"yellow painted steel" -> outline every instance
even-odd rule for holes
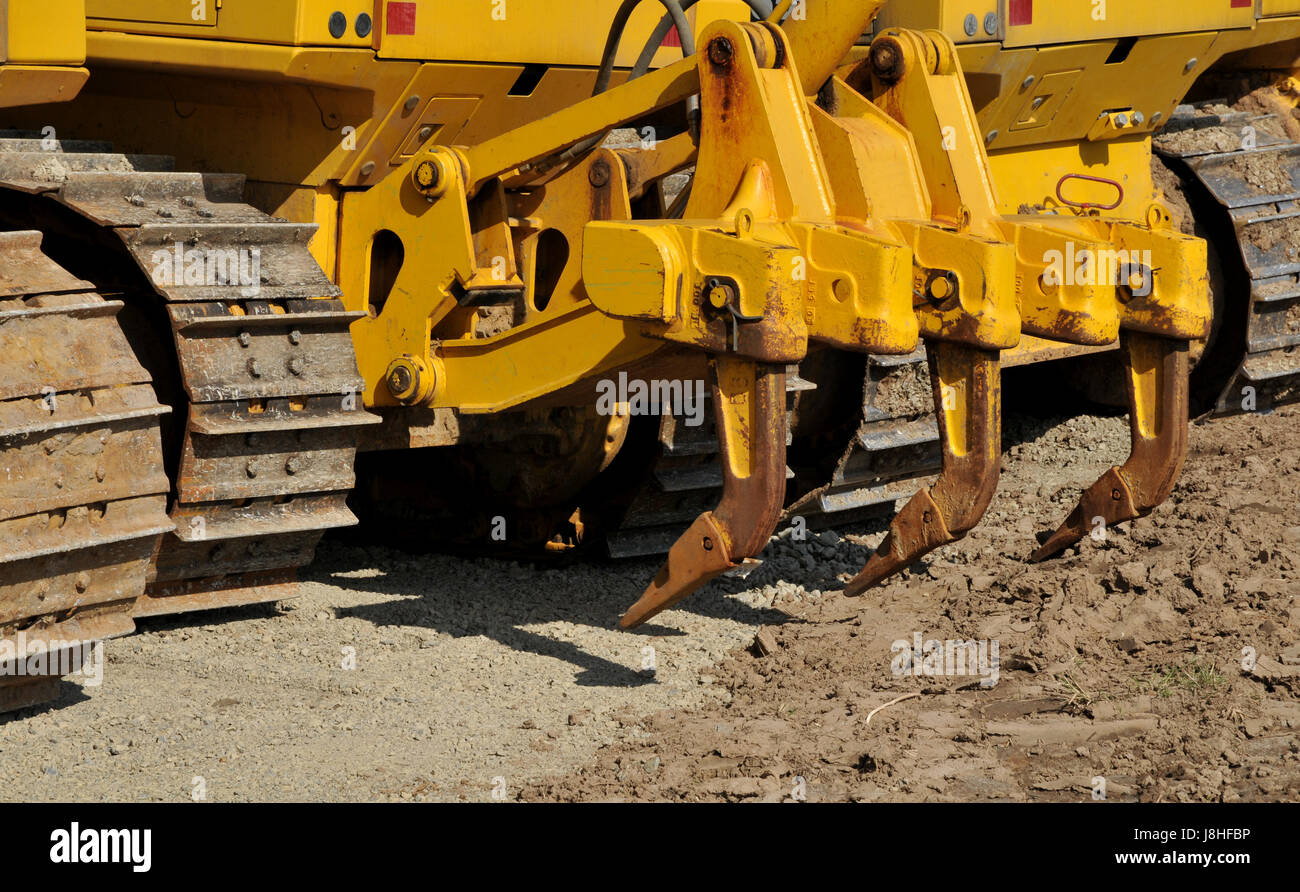
[[[9,108],[70,101],[76,97],[90,74],[83,66],[86,56],[86,36],[83,0],[49,0],[40,4],[26,0],[0,0],[0,107]]]
[[[84,0],[44,0],[38,3],[31,0],[0,0],[0,62],[19,65],[81,66],[86,60],[86,38]]]
[[[308,46],[369,47],[376,40],[373,27],[364,34],[358,33],[358,16],[374,16],[375,0],[279,0],[273,3],[224,2],[220,0],[85,0],[89,28],[98,30],[243,42]],[[330,18],[336,12],[341,14],[344,26],[337,37],[330,31]]]
[[[382,58],[594,66],[600,62],[606,36],[606,27],[622,0],[564,0],[563,4],[533,0],[489,0],[451,3],[417,0],[413,34],[398,34],[385,25],[389,3],[381,3],[378,50]],[[642,3],[632,14],[615,64],[629,68],[636,60],[655,25],[664,14],[664,8],[654,1]],[[707,23],[719,19],[748,20],[750,8],[740,0],[702,0],[686,13],[697,34]],[[664,47],[655,57],[655,65],[667,64],[681,57],[680,49]]]
[[[1255,23],[1254,4],[1234,5],[1225,0],[1179,0],[1176,6],[1144,0],[1099,0],[1095,2],[1041,2],[1033,3],[1032,24],[1007,25],[1003,39],[1006,46],[1034,46],[1178,32],[1213,31],[1252,27]]]
[[[180,0],[83,0],[49,0],[35,32],[18,3],[8,21],[0,103],[14,105],[72,97],[84,79],[82,60],[97,73],[86,94],[62,107],[42,106],[27,120],[125,137],[123,150],[173,152],[182,168],[210,166],[249,174],[248,196],[269,211],[319,226],[311,249],[353,308],[369,312],[352,330],[371,406],[414,402],[489,413],[554,396],[630,363],[665,361],[678,348],[736,351],[695,302],[708,282],[737,318],[771,317],[770,355],[797,358],[809,339],[860,352],[907,353],[921,336],[1010,351],[1025,333],[1027,356],[1114,344],[1120,325],[1193,337],[1203,326],[1202,255],[1165,225],[1151,175],[1150,134],[1183,98],[1193,81],[1223,56],[1300,38],[1300,3],[1264,0],[1258,13],[1217,0],[1188,0],[1175,10],[1133,0],[1110,0],[1105,22],[1090,18],[1091,4],[1034,3],[1033,24],[1007,25],[1008,2],[827,0],[773,27],[747,24],[749,7],[739,0],[701,0],[689,13],[702,53],[692,61],[664,46],[648,76],[589,99],[615,1],[464,3],[315,0],[262,4]],[[1124,301],[1106,278],[1056,284],[1045,274],[1049,257],[1122,251],[1158,257],[1155,298]],[[679,107],[702,88],[706,116],[698,145],[690,132],[559,162],[556,154],[586,138]],[[658,195],[663,175],[694,165],[697,173],[681,217],[645,216],[633,206]],[[896,85],[873,80],[861,31],[898,40],[907,71]],[[709,97],[706,43],[721,36],[732,44],[735,95]],[[616,63],[630,66],[664,9],[648,1],[633,14]],[[397,396],[387,384],[395,363],[420,381]],[[373,267],[400,247],[400,267],[388,282]],[[508,331],[478,322],[511,304]],[[338,37],[329,32],[335,11],[347,25]]]

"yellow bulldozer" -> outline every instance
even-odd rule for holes
[[[721,575],[749,568],[783,518],[836,520],[899,503],[885,540],[845,591],[857,595],[977,525],[997,486],[1001,446],[1001,369],[1063,359],[1079,387],[1118,386],[1131,413],[1132,455],[1085,491],[1076,510],[1025,554],[1048,559],[1097,529],[1151,513],[1169,494],[1185,457],[1189,415],[1263,409],[1295,397],[1300,376],[1300,121],[1300,0],[397,0],[6,0],[0,7],[0,465],[0,646],[9,669],[41,650],[46,669],[0,678],[2,709],[50,698],[73,645],[131,632],[138,617],[289,598],[324,531],[352,526],[390,542],[542,557],[594,546],[616,556],[667,553],[663,567],[620,621],[633,628]]]

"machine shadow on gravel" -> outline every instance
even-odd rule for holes
[[[352,578],[347,574],[365,568],[401,565],[404,555],[384,549],[340,546],[318,560],[303,577],[354,591],[400,596],[401,600],[338,609],[337,616],[359,618],[378,626],[419,626],[456,637],[484,636],[511,649],[562,660],[579,669],[574,682],[583,686],[634,687],[654,683],[655,677],[588,652],[574,643],[529,630],[525,626],[564,622],[609,629],[636,596],[636,581],[645,575],[646,560],[582,569],[591,575],[579,590],[568,576],[572,569],[553,568],[522,571],[517,563],[481,561],[473,585],[464,579],[390,571],[379,576]],[[732,620],[750,626],[784,622],[789,618],[784,612],[750,606],[719,591],[714,596],[694,599],[679,606],[703,617]],[[637,638],[680,637],[688,633],[671,626],[652,622],[636,630]],[[454,558],[424,558],[446,562],[453,567]]]
[[[339,544],[320,555],[303,577],[354,591],[395,595],[401,600],[343,608],[337,615],[360,618],[377,626],[415,625],[458,637],[484,636],[512,649],[563,660],[579,669],[576,681],[579,685],[632,687],[652,683],[653,677],[587,652],[581,646],[524,628],[555,622],[565,622],[610,629],[638,593],[639,581],[654,572],[655,558],[560,566],[526,565],[510,561],[480,560],[471,575],[454,576],[454,557],[409,554],[384,547]],[[764,563],[746,578],[723,577],[714,581],[703,597],[685,600],[675,608],[713,619],[728,619],[752,626],[786,624],[792,617],[782,610],[752,607],[736,596],[765,586],[786,584],[817,592],[838,590],[842,585],[835,567],[817,555],[817,532],[809,530],[809,552],[802,553],[804,544],[775,539],[762,556]],[[1059,421],[1063,402],[1097,407],[1082,396],[1061,392],[1039,365],[1032,375],[1008,373],[1006,384],[1004,449],[1035,440]],[[874,541],[888,529],[887,515],[840,527],[839,532]],[[679,637],[687,633],[664,623],[651,623],[635,631],[640,638]],[[852,560],[865,561],[872,549],[866,545],[850,545]],[[389,568],[379,575],[356,578],[354,574],[375,567]],[[430,560],[435,568],[446,561],[447,575],[428,569]],[[910,572],[924,576],[928,562],[922,562]],[[1055,394],[1053,404],[1041,400],[1048,389]],[[575,583],[572,573],[591,576]],[[1043,412],[1044,405],[1053,405],[1053,412]]]

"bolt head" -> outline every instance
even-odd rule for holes
[[[734,48],[729,40],[724,37],[716,37],[709,45],[709,55],[710,61],[716,65],[723,66],[730,65],[734,55]]]
[[[976,15],[972,13],[965,16],[963,23],[963,27],[965,34],[969,37],[973,37],[977,34],[979,27],[979,21]]]
[[[874,43],[870,51],[870,60],[873,69],[878,76],[884,76],[892,73],[899,60],[898,47],[891,40],[885,40]]]
[[[410,370],[405,367],[400,366],[392,370],[387,381],[389,388],[395,395],[409,392],[413,382],[412,376]]]

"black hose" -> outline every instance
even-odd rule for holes
[[[642,0],[624,0],[614,17],[603,53],[600,69],[592,95],[598,95],[608,90],[617,54],[628,19]],[[664,18],[678,27],[681,37],[683,58],[694,54],[694,38],[689,26],[681,0],[658,0],[668,11]],[[582,140],[555,156],[558,163],[566,163],[589,152],[602,143],[609,133],[605,132]],[[687,6],[693,5],[696,0],[686,0]]]
[[[632,13],[643,0],[624,0],[614,18],[602,56],[602,60],[593,95],[601,94],[608,89],[612,76],[617,54],[627,22]],[[667,15],[676,26],[681,40],[683,58],[695,54],[694,38],[680,0],[658,0],[668,11]]]
[[[649,69],[651,63],[674,24],[671,16],[665,15],[660,21],[652,33],[630,73],[627,80],[632,80],[645,74]],[[756,18],[763,20],[775,9],[772,0],[745,0]],[[682,0],[682,7],[684,11],[693,7],[699,0]]]

